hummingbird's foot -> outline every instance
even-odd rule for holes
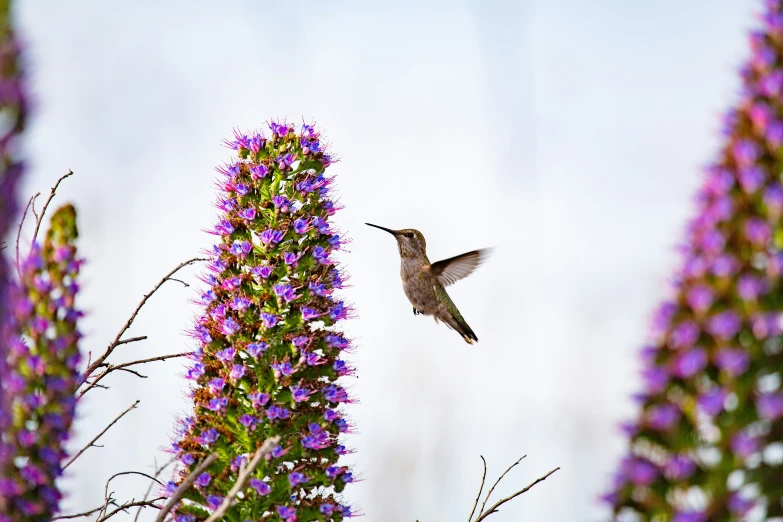
[[[421,311],[420,313],[414,306],[413,311],[414,316],[421,315]]]

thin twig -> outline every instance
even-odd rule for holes
[[[485,484],[487,469],[486,461],[483,456],[480,455],[483,463],[483,474],[481,482],[480,489],[476,498],[473,508],[469,517],[468,522],[471,522],[480,498],[482,491],[483,493],[483,488]]]
[[[161,510],[161,507],[154,503],[165,499],[165,497],[159,497],[151,500],[139,501],[132,500],[123,504],[118,506],[115,510],[104,515],[98,518],[95,522],[104,522],[118,513],[125,511],[132,507],[154,507]]]
[[[32,239],[32,243],[36,243],[37,236],[46,211],[50,203],[53,198],[60,183],[65,179],[73,175],[73,171],[69,169],[68,173],[60,177],[55,184],[51,189],[49,196],[42,209],[40,215],[36,215],[37,219],[36,221],[36,225]]]
[[[71,464],[88,449],[93,446],[96,441],[102,436],[117,422],[124,416],[132,410],[136,408],[140,401],[136,400],[133,404],[118,416],[103,430],[90,441],[87,445],[80,450],[63,466],[63,470],[67,468]]]
[[[165,518],[168,514],[177,504],[185,493],[192,487],[199,475],[211,465],[218,457],[218,453],[212,453],[201,463],[193,471],[178,487],[158,514],[155,522],[164,522]]]
[[[22,216],[18,228],[16,238],[16,264],[17,272],[21,280],[21,272],[19,258],[19,247],[21,232],[27,213],[29,209],[35,198],[36,198],[41,194],[39,192],[33,196],[29,199]]]
[[[280,436],[274,436],[265,441],[248,464],[240,468],[236,482],[223,500],[218,509],[213,512],[211,516],[207,518],[205,522],[216,522],[222,518],[233,502],[237,494],[244,488],[252,473],[263,458],[273,450],[280,440]]]
[[[52,520],[70,519],[89,516],[96,512],[102,510],[105,506],[99,506],[99,507],[80,513],[67,515],[63,515],[55,516]]]
[[[527,455],[523,455],[520,459],[506,469],[500,477],[496,481],[493,485],[488,492],[480,509],[479,513],[483,513],[486,505],[491,495],[495,488],[498,484],[505,476],[508,472],[520,463]]]
[[[486,511],[482,513],[476,521],[476,522],[480,522],[493,513],[497,512],[498,508],[505,503],[526,492],[538,483],[543,481],[561,468],[557,467],[543,476],[539,478],[529,485],[521,490],[505,498],[500,500],[493,505]]]
[[[171,280],[174,274],[184,267],[199,261],[204,261],[204,258],[193,258],[180,264],[160,280],[149,293],[144,295],[141,301],[121,329],[114,339],[108,346],[105,352],[92,363],[85,371],[82,378],[85,382],[104,362],[119,345],[123,344],[122,337],[131,326],[141,309],[146,303],[149,298],[167,281]],[[83,392],[79,395],[83,396]]]
[[[177,460],[177,456],[171,458],[168,462],[157,468],[157,464],[155,461],[156,470],[154,476],[156,480],[166,468]],[[146,501],[152,491],[154,484],[151,482],[142,500]],[[140,515],[141,511],[144,506],[140,506],[136,513],[134,518],[134,522],[137,522]]]
[[[163,355],[141,360],[132,361],[115,365],[103,363],[102,365],[106,368],[94,378],[88,385],[88,386],[79,392],[77,399],[82,396],[93,387],[102,387],[97,383],[113,371],[121,370],[130,371],[125,369],[130,366],[151,362],[162,361],[174,358],[192,355],[193,352],[183,352],[183,353]],[[137,376],[144,378],[146,377],[136,373]],[[142,338],[134,338],[134,340],[139,340]],[[146,340],[146,335],[142,337]]]

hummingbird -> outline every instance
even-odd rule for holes
[[[414,315],[433,315],[436,322],[441,321],[453,330],[457,331],[469,345],[479,340],[465,320],[444,288],[468,276],[489,257],[492,249],[481,249],[472,251],[433,263],[430,263],[426,253],[426,242],[422,233],[414,229],[394,230],[368,223],[364,224],[386,231],[396,238],[401,259],[401,275],[404,292],[413,306]]]

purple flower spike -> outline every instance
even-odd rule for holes
[[[273,121],[267,138],[258,132],[236,133],[229,143],[236,156],[219,170],[217,242],[212,249],[199,305],[203,308],[191,333],[197,345],[188,374],[195,413],[177,424],[172,450],[184,467],[173,482],[174,488],[202,462],[206,453],[217,452],[218,459],[172,512],[176,522],[192,522],[215,510],[234,485],[238,473],[270,434],[280,435],[286,446],[277,446],[258,465],[243,492],[235,497],[228,514],[239,520],[269,516],[276,520],[343,519],[355,513],[338,503],[344,482],[329,490],[323,487],[323,469],[335,467],[350,472],[337,461],[347,450],[338,442],[352,430],[336,406],[349,400],[344,388],[336,385],[337,378],[353,374],[339,353],[348,347],[339,323],[351,310],[332,295],[345,284],[329,256],[346,241],[332,230],[331,217],[339,208],[336,196],[329,194],[333,179],[324,171],[332,162],[318,133],[312,125],[295,126]],[[27,392],[25,405],[40,402],[46,396]],[[319,509],[325,503],[335,505],[328,516]],[[56,255],[64,260],[72,258],[67,251],[57,250]],[[52,389],[63,386],[56,378],[48,383]],[[41,366],[35,359],[25,358],[33,369]],[[37,285],[48,285],[49,278],[39,278]],[[21,349],[25,356],[41,354]],[[39,323],[41,333],[49,326]]]

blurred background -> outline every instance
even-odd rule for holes
[[[597,521],[609,515],[597,502],[624,446],[616,424],[635,413],[629,395],[637,389],[637,348],[643,344],[649,313],[663,296],[701,168],[716,154],[721,117],[740,85],[736,71],[747,50],[745,35],[759,6],[750,0],[628,2],[620,0],[470,0],[466,2],[335,2],[98,2],[18,2],[16,15],[27,44],[36,109],[26,142],[31,167],[22,197],[47,190],[69,167],[77,174],[62,184],[56,202],[74,201],[80,213],[81,248],[88,261],[81,305],[86,311],[84,351],[102,352],[141,298],[167,271],[210,245],[213,237],[201,231],[215,222],[213,168],[231,155],[220,143],[233,129],[264,128],[269,117],[318,122],[341,160],[332,168],[345,209],[335,217],[352,241],[343,256],[353,283],[343,295],[357,307],[358,317],[345,325],[358,346],[354,359],[359,375],[348,386],[361,402],[349,407],[357,431],[347,439],[357,451],[350,459],[362,481],[347,489],[347,497],[373,522],[462,520],[469,514],[481,476],[480,454],[487,458],[492,480],[523,453],[529,456],[496,490],[505,497],[558,465],[563,469],[492,517],[497,521]],[[188,409],[182,361],[147,365],[148,380],[115,374],[108,390],[94,390],[80,405],[75,447],[81,447],[138,397],[142,403],[101,439],[105,447],[91,449],[67,472],[65,514],[101,505],[105,479],[114,472],[130,469],[149,472],[169,441],[174,418]],[[414,317],[400,286],[397,250],[391,236],[362,225],[367,221],[394,228],[413,227],[425,233],[432,261],[484,246],[497,246],[494,257],[474,275],[450,288],[450,293],[481,341],[473,347],[430,318]],[[115,362],[184,351],[194,346],[184,333],[198,309],[188,303],[197,291],[174,284],[165,286],[146,306],[128,335],[149,335],[149,340],[116,350]],[[131,476],[113,481],[117,499],[140,498],[147,481]],[[194,283],[197,268],[183,275]]]

